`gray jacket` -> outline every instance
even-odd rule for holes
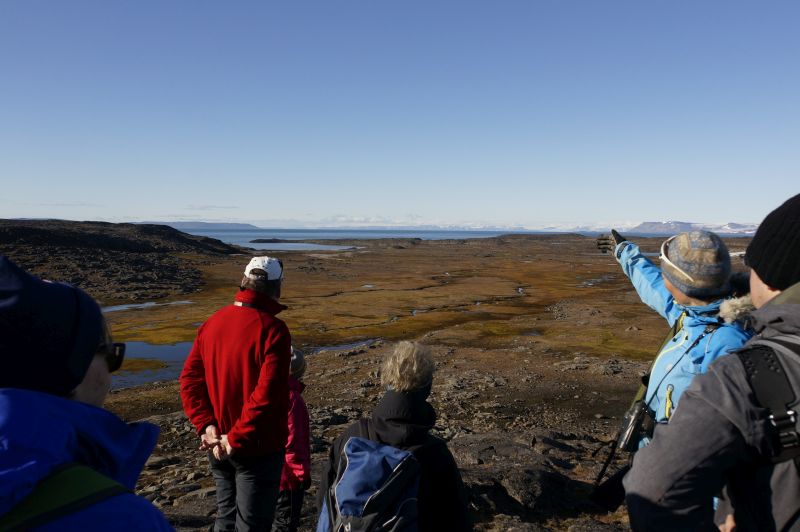
[[[771,442],[766,411],[757,404],[740,358],[736,356],[725,356],[713,363],[706,374],[696,376],[681,398],[681,403],[667,425],[658,425],[652,443],[635,455],[632,469],[624,480],[631,525],[636,530],[716,530],[712,500],[726,487],[726,499],[719,505],[717,522],[722,522],[733,506],[738,531],[757,530],[800,530],[800,476],[793,460],[773,465],[767,461]],[[800,357],[768,341],[774,337],[800,345],[800,282],[786,290],[752,315],[754,327],[759,334],[748,342],[747,346],[764,343],[776,349],[794,390],[800,398]],[[800,402],[796,398],[793,411]]]

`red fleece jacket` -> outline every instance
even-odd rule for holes
[[[238,454],[246,456],[259,456],[284,449],[287,438],[287,416],[289,405],[288,381],[291,352],[291,339],[287,326],[275,315],[287,308],[270,298],[251,290],[239,291],[235,298],[243,306],[229,305],[216,312],[199,328],[193,347],[186,361],[180,378],[181,398],[185,412],[200,435],[208,425],[216,425],[221,434],[227,434],[230,445]]]

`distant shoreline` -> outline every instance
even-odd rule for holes
[[[250,243],[290,243],[335,240],[419,239],[424,240],[463,240],[521,235],[552,236],[575,235],[587,237],[596,237],[605,231],[500,231],[478,230],[427,230],[387,229],[310,229],[288,228],[249,228],[245,229],[182,229],[190,234],[218,239],[224,242],[240,245],[246,245]],[[628,232],[622,231],[625,236],[640,238],[665,238],[677,233]],[[752,238],[752,233],[717,233],[724,238]]]

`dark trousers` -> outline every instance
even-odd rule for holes
[[[304,496],[304,491],[299,488],[296,490],[285,490],[279,492],[272,530],[274,532],[296,532],[298,528],[300,519]]]
[[[242,532],[255,531],[261,532],[269,530],[272,523],[284,460],[284,452],[280,451],[265,456],[257,457],[233,457],[220,461],[209,454],[212,474],[216,482],[217,514],[214,528],[215,532],[230,531]]]

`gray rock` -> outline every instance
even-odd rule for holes
[[[545,468],[510,468],[500,479],[500,485],[504,487],[509,496],[527,510],[535,510],[544,493],[551,490],[553,485],[563,486],[566,482],[566,478]]]
[[[148,459],[145,464],[145,469],[149,469],[153,470],[157,469],[161,469],[169,465],[175,464],[181,462],[180,458],[173,456],[165,456],[151,455]]]
[[[205,488],[197,489],[179,497],[175,502],[181,502],[181,503],[192,500],[200,500],[205,499],[212,498],[216,496],[216,487],[207,487]]]

